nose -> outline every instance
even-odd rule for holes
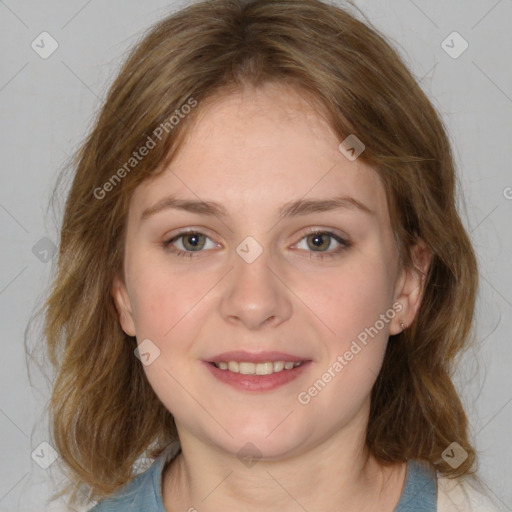
[[[291,293],[284,283],[284,279],[279,275],[279,271],[271,267],[267,251],[263,252],[255,261],[248,263],[236,254],[234,256],[234,267],[227,277],[226,286],[220,302],[220,313],[225,320],[234,325],[243,325],[246,329],[255,330],[261,328],[267,324],[275,327],[290,318],[292,311],[292,304],[290,298]]]

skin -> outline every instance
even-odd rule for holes
[[[176,159],[160,175],[139,185],[132,197],[128,215],[123,279],[116,277],[112,290],[123,331],[141,341],[149,338],[161,353],[144,371],[155,392],[175,418],[183,452],[166,467],[162,478],[165,510],[298,511],[338,510],[341,502],[345,512],[378,510],[392,512],[399,499],[405,479],[405,463],[384,467],[366,453],[364,442],[369,413],[371,390],[381,366],[389,336],[401,332],[400,321],[410,326],[421,303],[421,273],[400,267],[383,185],[375,171],[359,159],[351,163],[337,148],[340,141],[312,104],[293,90],[271,83],[257,89],[250,88],[199,106],[201,113]],[[201,362],[221,352],[240,349],[252,352],[277,350],[313,360],[308,369],[292,382],[267,392],[238,391],[215,379]],[[305,406],[298,402],[297,394],[308,389],[349,348],[352,341],[398,301],[403,309]],[[372,209],[371,215],[355,207],[278,219],[278,211],[284,204],[297,199],[326,199],[348,195]],[[142,213],[170,194],[187,199],[219,202],[228,210],[225,218],[166,208],[142,220]],[[203,250],[194,252],[183,238],[175,240],[170,247],[191,252],[193,257],[180,257],[161,244],[188,227],[205,234]],[[264,251],[253,263],[246,263],[235,250],[247,236],[252,236]],[[333,254],[321,260],[307,228],[334,232],[351,243],[347,248],[328,236],[320,240],[322,254]],[[247,442],[253,443],[263,456],[249,468],[236,455]],[[421,243],[413,251],[417,266],[425,273],[430,262]]]

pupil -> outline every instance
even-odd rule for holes
[[[184,246],[189,249],[194,249],[201,248],[203,244],[201,244],[201,234],[193,234],[186,236],[184,239]]]
[[[315,247],[319,248],[323,248],[328,247],[329,243],[327,241],[327,246],[324,239],[325,235],[321,234],[315,234],[317,235],[312,235],[312,241]]]

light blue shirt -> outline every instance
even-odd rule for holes
[[[163,503],[161,482],[163,469],[167,461],[171,460],[180,451],[179,443],[173,443],[160,455],[146,471],[138,475],[110,497],[101,501],[88,512],[166,512]],[[434,467],[426,462],[410,459],[407,465],[406,481],[398,505],[393,512],[437,512],[437,475]]]

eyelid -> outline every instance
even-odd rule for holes
[[[188,234],[200,234],[205,236],[214,241],[214,237],[210,234],[211,232],[207,228],[201,227],[185,227],[187,228],[178,229],[177,231],[173,231],[172,234],[168,234],[164,235],[163,239],[165,243],[168,243],[180,237],[180,236],[184,236]]]
[[[321,234],[328,234],[334,236],[332,237],[337,237],[347,244],[349,243],[349,237],[347,234],[343,233],[338,230],[334,228],[322,227],[318,227],[314,226],[306,228],[302,235],[301,239],[305,236],[318,233]]]

